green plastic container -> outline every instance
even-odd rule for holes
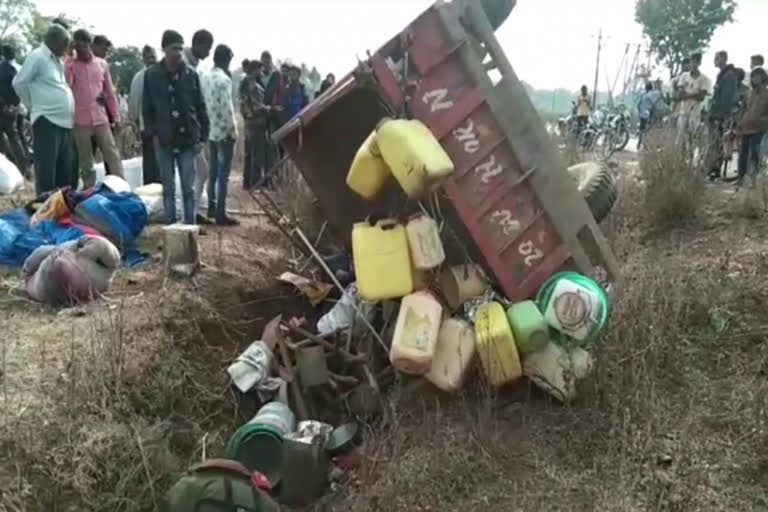
[[[586,329],[586,335],[580,339],[567,335],[561,330],[550,328],[550,335],[551,341],[566,348],[577,347],[590,347],[602,335],[607,323],[610,307],[609,299],[603,289],[591,278],[575,272],[561,272],[550,277],[541,287],[536,297],[536,303],[547,318],[547,312],[554,299],[554,293],[563,281],[567,281],[572,285],[584,290],[596,298],[597,306],[594,311],[590,311],[590,321],[585,323],[582,329]]]
[[[519,303],[513,304],[506,312],[508,320],[513,331],[520,355],[525,356],[541,351],[546,348],[550,341],[549,326],[537,305],[532,301],[525,301]]]
[[[240,427],[229,440],[226,449],[226,456],[241,463],[251,471],[257,471],[263,474],[274,487],[280,479],[280,471],[282,462],[283,436],[273,428],[259,423],[249,423]]]

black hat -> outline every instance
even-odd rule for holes
[[[166,30],[163,34],[161,44],[162,48],[175,44],[179,44],[183,45],[184,41],[183,36],[179,33],[173,30]]]

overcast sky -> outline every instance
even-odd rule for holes
[[[347,73],[356,64],[356,56],[364,57],[366,50],[375,50],[431,4],[431,0],[133,0],[35,0],[43,14],[57,14],[62,10],[87,22],[99,33],[106,33],[116,45],[152,45],[159,47],[162,30],[173,27],[189,40],[196,29],[207,28],[213,33],[217,43],[226,43],[234,49],[237,62],[246,57],[257,57],[263,49],[270,49],[274,56],[315,65],[322,73],[333,72],[338,76]],[[595,37],[601,26],[606,37],[603,64],[600,74],[600,89],[606,89],[606,73],[613,82],[618,71],[627,43],[642,43],[641,29],[634,21],[634,0],[518,0],[518,7],[496,34],[519,77],[538,88],[563,87],[576,90],[582,83],[592,85],[594,78],[596,41]],[[703,70],[712,77],[714,73],[712,50],[727,49],[738,66],[747,67],[752,53],[768,53],[768,38],[764,29],[768,19],[768,0],[739,0],[736,22],[717,30]],[[632,47],[630,61],[636,50]]]

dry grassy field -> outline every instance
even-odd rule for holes
[[[733,511],[768,510],[768,433],[766,425],[768,353],[768,242],[763,189],[750,192],[705,186],[668,148],[633,159],[623,156],[616,171],[621,198],[603,227],[624,267],[625,289],[613,312],[608,333],[596,350],[597,368],[576,403],[561,407],[527,384],[514,391],[491,393],[476,377],[459,396],[448,397],[423,389],[408,394],[397,386],[387,394],[390,412],[384,421],[366,426],[362,468],[354,478],[336,487],[316,509],[346,511]],[[169,484],[190,464],[219,453],[233,431],[255,411],[249,404],[238,403],[230,392],[225,368],[275,314],[305,314],[307,305],[274,278],[301,258],[241,192],[231,205],[245,214],[241,228],[214,230],[201,239],[205,268],[191,281],[166,280],[157,262],[121,272],[107,297],[80,310],[54,311],[21,298],[17,273],[5,272],[0,279],[0,332],[2,356],[0,374],[0,512],[39,511],[99,511],[134,512],[155,510]],[[316,219],[296,191],[296,179],[286,179],[292,212],[308,220]],[[144,250],[159,256],[159,229],[151,227],[142,240]]]

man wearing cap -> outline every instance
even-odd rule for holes
[[[196,171],[196,160],[209,136],[209,123],[199,77],[196,71],[184,62],[182,57],[184,39],[177,31],[167,30],[162,36],[163,59],[145,71],[144,90],[142,101],[145,132],[153,138],[156,158],[162,179],[164,208],[167,224],[176,223],[175,192],[175,166],[178,166],[182,191],[183,209],[183,223],[195,224],[197,212],[195,191]]]

